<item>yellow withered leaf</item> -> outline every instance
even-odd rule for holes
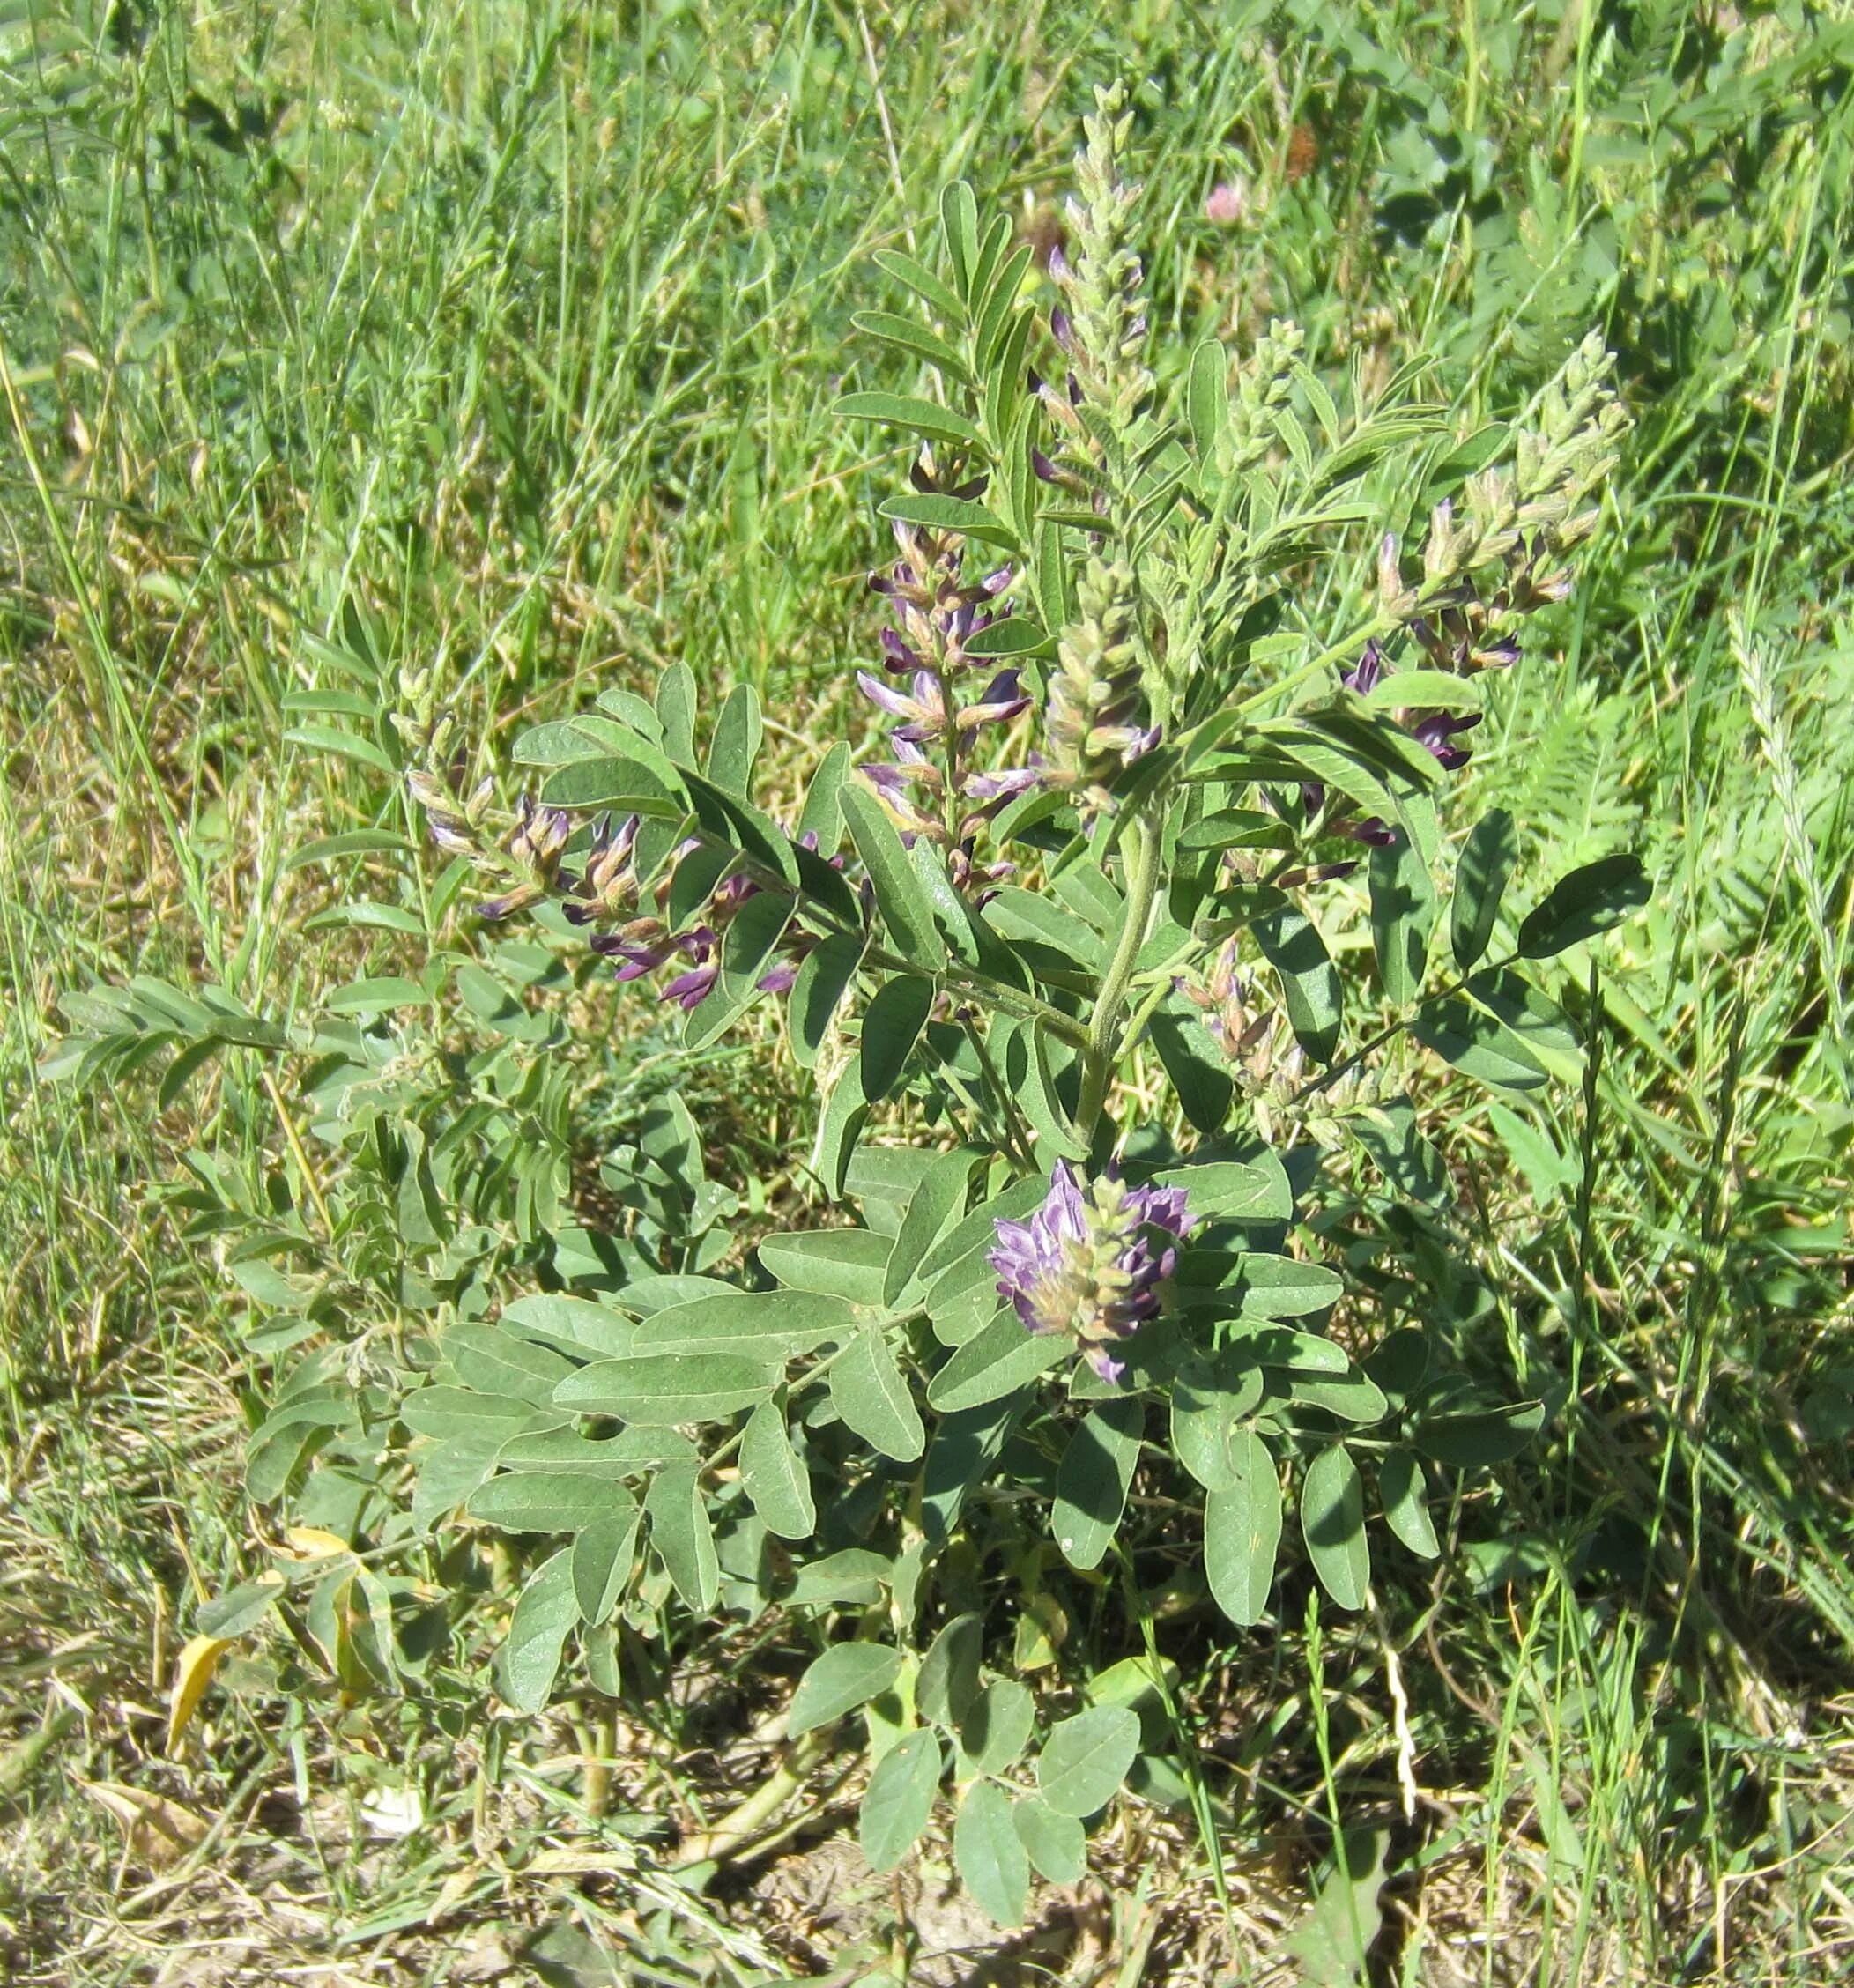
[[[158,1873],[169,1868],[204,1841],[210,1829],[206,1820],[164,1796],[117,1783],[100,1784],[73,1777],[78,1785],[106,1809],[123,1829],[125,1860]]]
[[[348,1543],[331,1532],[321,1528],[307,1526],[292,1526],[286,1529],[285,1539],[298,1558],[308,1560],[315,1560],[347,1553],[350,1549]]]
[[[199,1636],[191,1638],[180,1651],[171,1689],[166,1747],[170,1755],[207,1690],[224,1652],[232,1646],[230,1639]]]

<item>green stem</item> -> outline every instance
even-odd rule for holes
[[[1083,1078],[1075,1126],[1081,1139],[1091,1141],[1105,1102],[1118,1055],[1127,991],[1150,923],[1157,891],[1160,838],[1154,816],[1144,812],[1129,824],[1126,837],[1127,907],[1124,924],[1101,984],[1083,1053]]]

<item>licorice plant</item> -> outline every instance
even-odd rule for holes
[[[520,1590],[500,1663],[501,1696],[532,1711],[558,1692],[620,1691],[622,1625],[782,1606],[814,1648],[783,1720],[788,1786],[853,1730],[867,1735],[861,1841],[879,1870],[908,1856],[947,1795],[959,1870],[999,1922],[1023,1917],[1031,1871],[1070,1881],[1086,1859],[1085,1827],[1124,1784],[1201,1796],[1162,1661],[1087,1677],[1064,1654],[1066,1582],[1152,1621],[1159,1599],[1249,1628],[1270,1616],[1287,1503],[1300,1518],[1287,1556],[1340,1611],[1369,1605],[1368,1501],[1403,1553],[1435,1555],[1431,1476],[1517,1455],[1550,1406],[1454,1357],[1464,1280],[1430,1236],[1394,1271],[1324,1260],[1316,1214],[1334,1172],[1370,1172],[1418,1206],[1448,1192],[1405,1085],[1420,1048],[1497,1090],[1531,1089],[1575,1064],[1576,1034],[1526,970],[1623,918],[1643,895],[1635,865],[1613,857],[1509,910],[1522,829],[1505,812],[1450,821],[1449,783],[1531,616],[1565,597],[1623,426],[1600,340],[1587,341],[1516,421],[1464,433],[1410,370],[1344,410],[1280,321],[1237,360],[1213,338],[1173,363],[1153,348],[1118,91],[1089,119],[1064,241],[1046,263],[958,183],[942,199],[939,266],[879,251],[879,278],[912,300],[857,324],[916,391],[851,391],[840,413],[907,439],[908,486],[883,503],[895,555],[875,576],[863,693],[883,739],[871,755],[831,746],[789,820],[755,805],[760,705],[738,687],[709,716],[686,665],[525,734],[515,747],[535,784],[503,829],[449,720],[430,724],[412,788],[435,840],[482,877],[486,920],[534,916],[555,949],[590,948],[637,1000],[665,1003],[694,1048],[772,1003],[819,1102],[805,1161],[825,1214],[734,1250],[711,1219],[695,1253],[669,1245],[566,1265],[499,1309],[437,1304],[428,1359],[371,1416],[410,1473],[421,1528],[472,1524],[508,1537]],[[1331,938],[1364,931],[1376,981],[1341,975]],[[1362,1048],[1342,1049],[1342,988],[1363,1013]],[[1134,1539],[1134,1485],[1167,1523]]]

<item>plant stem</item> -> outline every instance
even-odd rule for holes
[[[1084,1141],[1091,1141],[1105,1102],[1117,1058],[1127,991],[1149,924],[1156,895],[1160,837],[1153,815],[1144,812],[1129,824],[1126,835],[1127,905],[1124,922],[1101,985],[1084,1050],[1083,1076],[1076,1122],[1076,1131]]]

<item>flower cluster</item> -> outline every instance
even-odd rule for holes
[[[998,1289],[1031,1333],[1064,1335],[1076,1341],[1096,1372],[1108,1381],[1119,1378],[1124,1365],[1109,1349],[1159,1314],[1163,1302],[1163,1287],[1176,1268],[1177,1243],[1194,1224],[1183,1188],[1126,1187],[1113,1168],[1086,1183],[1065,1162],[1057,1161],[1045,1203],[1025,1222],[997,1220],[997,1245],[987,1259],[999,1276]]]
[[[674,931],[659,916],[675,890],[676,866],[704,846],[693,839],[674,850],[664,877],[649,894],[652,911],[643,912],[644,891],[634,862],[640,820],[634,815],[615,826],[604,817],[595,827],[584,873],[563,906],[567,919],[581,926],[617,919],[616,928],[597,931],[590,941],[591,951],[617,962],[617,979],[635,981],[675,962],[682,968],[662,987],[659,997],[693,1013],[708,998],[719,978],[726,930],[749,900],[760,894],[760,886],[736,870],[716,882],[691,924]],[[781,993],[790,989],[805,955],[817,944],[813,934],[790,927],[781,943],[781,958],[756,981],[762,992]],[[807,833],[803,844],[815,850],[816,836]]]
[[[958,534],[897,522],[894,528],[901,557],[887,573],[871,575],[871,588],[889,601],[897,624],[881,631],[882,664],[893,683],[868,670],[857,671],[860,688],[894,723],[888,735],[894,758],[862,769],[899,819],[904,841],[923,835],[944,849],[954,887],[983,894],[1010,874],[1011,865],[981,864],[976,850],[978,831],[1005,801],[1035,785],[1042,775],[1038,766],[985,772],[976,765],[975,747],[983,729],[1008,724],[1027,708],[1030,701],[1016,669],[1002,668],[978,683],[987,664],[968,653],[968,644],[998,619],[992,606],[1013,577],[1008,566],[973,582],[965,577],[965,544]],[[938,487],[931,464],[922,463],[914,471],[916,487],[931,493]],[[970,498],[981,486],[965,484],[946,493]]]
[[[634,982],[672,965],[680,968],[660,990],[660,998],[692,1012],[705,1000],[718,981],[726,929],[760,886],[737,869],[722,875],[692,917],[674,930],[663,915],[675,892],[678,866],[704,846],[693,838],[672,850],[654,886],[647,886],[635,866],[641,818],[602,816],[594,823],[578,868],[565,864],[575,825],[567,810],[539,805],[524,793],[500,866],[515,880],[477,909],[486,921],[500,922],[549,896],[559,899],[570,923],[597,929],[589,941],[591,951],[615,962],[619,981]],[[420,770],[408,776],[411,791],[426,814],[430,834],[441,849],[471,856],[481,868],[489,861],[471,832],[475,827],[438,777]],[[779,959],[756,983],[763,991],[777,993],[789,990],[815,935],[794,927],[782,939]],[[479,816],[487,792],[479,792],[471,804]],[[816,836],[808,833],[803,843],[815,849]]]
[[[1131,574],[1123,563],[1088,560],[1078,584],[1078,618],[1059,637],[1057,669],[1051,675],[1045,723],[1052,762],[1051,779],[1082,788],[1096,804],[1105,801],[1107,786],[1116,775],[1158,742],[1161,729],[1137,723],[1143,696],[1143,671],[1133,635],[1135,610]]]

